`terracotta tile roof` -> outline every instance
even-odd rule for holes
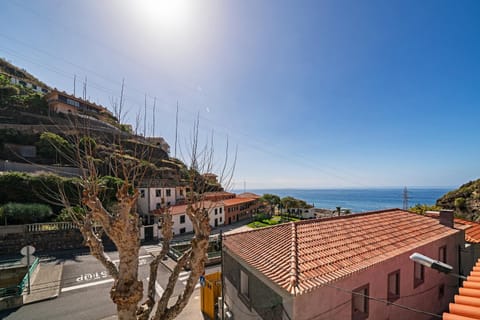
[[[459,294],[454,296],[454,303],[450,303],[448,312],[443,313],[442,319],[447,320],[467,320],[480,319],[480,260],[478,260],[466,281],[463,282],[462,288],[459,288]]]
[[[185,214],[186,213],[187,205],[172,205],[174,206],[170,206],[170,214],[173,215]],[[221,202],[207,201],[202,201],[204,202],[199,202],[194,205],[195,206],[203,206],[203,208],[208,209],[218,207],[222,205],[222,203]],[[162,214],[162,210],[161,209],[157,209],[152,211],[152,213],[158,215]]]
[[[238,194],[237,197],[241,198],[245,198],[258,199],[262,197],[254,193],[248,192],[243,192],[245,193]]]
[[[387,210],[323,219],[298,221],[226,236],[224,243],[228,251],[262,273],[272,281],[294,295],[305,293],[327,283],[335,281],[388,259],[438,239],[454,234],[460,231],[442,225],[434,219],[398,209]]]
[[[222,201],[225,206],[230,206],[235,205],[252,202],[256,200],[257,199],[247,198],[231,198],[233,199],[228,199],[222,200]]]
[[[475,222],[466,220],[459,218],[454,218],[454,223],[459,224],[466,225],[470,227],[466,229],[465,234],[465,241],[471,243],[480,243],[480,223]],[[424,215],[434,218],[439,218],[439,216],[438,212],[428,212]]]

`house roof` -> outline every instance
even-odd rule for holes
[[[449,312],[443,313],[442,320],[469,320],[480,319],[480,261],[479,259],[467,279],[459,289],[459,293],[454,298],[454,303],[449,303]]]
[[[475,222],[466,220],[459,218],[454,218],[454,223],[459,224],[470,226],[470,227],[466,229],[465,234],[465,241],[471,243],[480,243],[480,223]],[[437,212],[430,212],[432,211],[425,213],[425,215],[431,217],[439,219],[439,213]]]
[[[325,219],[307,220],[288,223],[226,236],[224,243],[227,250],[263,274],[272,281],[293,295],[303,294],[323,285],[340,279],[423,245],[444,237],[455,234],[460,231],[445,226],[433,219],[398,209],[391,209]]]
[[[257,199],[247,198],[231,198],[233,199],[228,199],[222,200],[223,204],[226,206],[238,205],[239,204],[252,202],[256,200]]]
[[[198,207],[196,208],[202,207],[206,209],[217,208],[223,204],[221,202],[209,201],[205,201],[198,202],[194,204],[193,203],[193,207]],[[188,205],[184,204],[186,205],[176,205],[170,206],[170,214],[173,215],[185,214],[187,209]],[[152,210],[152,213],[158,215],[162,214],[162,210],[160,209],[154,209],[156,210]]]
[[[254,193],[248,192],[243,192],[245,193],[238,194],[237,197],[241,198],[245,198],[258,199],[262,197]]]

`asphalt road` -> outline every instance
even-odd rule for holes
[[[90,320],[95,319],[101,319],[116,314],[116,309],[110,298],[109,294],[113,280],[101,265],[93,256],[72,253],[56,260],[64,263],[60,294],[56,299],[25,305],[19,308],[0,312],[0,319],[14,320],[37,319],[47,319],[51,320],[62,319]],[[139,277],[144,280],[145,295],[146,297],[147,279],[149,272],[149,263],[153,258],[143,247],[139,257]],[[166,286],[170,272],[164,265],[160,263],[157,275],[157,294],[161,294]],[[189,273],[183,270],[180,275],[175,287],[174,296],[179,295],[182,291]],[[191,299],[200,300],[198,286]],[[207,273],[219,271],[219,266],[207,268]],[[109,256],[115,261],[118,257],[117,252],[108,252]],[[146,249],[150,252],[161,249],[149,245]],[[185,314],[198,311],[194,307],[191,311],[186,310]]]

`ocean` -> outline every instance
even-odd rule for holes
[[[388,208],[403,208],[403,198],[404,188],[361,188],[357,189],[255,189],[245,190],[260,195],[267,193],[275,194],[280,197],[291,196],[295,198],[303,200],[317,208],[334,209],[339,206],[344,209],[349,209],[353,212],[360,212],[387,209]],[[416,188],[408,188],[408,203],[409,207],[419,204],[426,204],[431,205],[435,204],[436,200],[446,193],[454,189],[454,187]],[[243,192],[243,190],[235,190],[234,192],[239,193]]]

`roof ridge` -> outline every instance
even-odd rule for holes
[[[295,295],[299,292],[298,283],[298,253],[297,234],[297,230],[295,222],[291,222],[291,237],[290,260],[290,275],[289,279],[290,293]]]

